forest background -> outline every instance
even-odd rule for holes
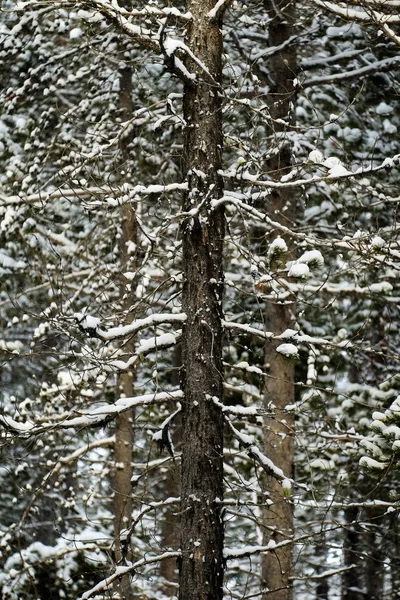
[[[2,0],[0,16],[1,113],[0,118],[0,310],[1,314],[0,465],[0,599],[98,598],[207,600],[260,598],[264,600],[393,600],[400,597],[399,477],[397,471],[400,446],[399,346],[399,123],[400,0],[308,1],[285,0],[150,2]]]

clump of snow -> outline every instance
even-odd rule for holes
[[[296,262],[300,264],[307,264],[311,268],[315,268],[323,266],[324,262],[323,256],[319,250],[312,250],[304,252],[301,256]]]
[[[310,270],[307,264],[303,263],[299,263],[295,262],[290,267],[288,274],[289,277],[301,278],[305,278],[309,276],[310,274]]]
[[[260,374],[262,374],[262,370],[259,368],[255,366],[251,365],[249,365],[249,363],[245,361],[243,361],[236,364],[235,367],[238,368],[247,370],[248,372],[252,372]]]
[[[318,150],[314,150],[309,153],[308,158],[309,161],[314,163],[317,164],[323,164],[324,162],[324,157],[322,153]]]
[[[383,101],[377,106],[376,111],[376,113],[379,115],[388,115],[392,113],[393,111],[393,107],[387,104],[387,103]]]
[[[364,456],[360,459],[359,463],[361,467],[370,470],[385,470],[387,467],[387,463],[378,461],[369,457]]]
[[[318,470],[323,470],[328,471],[332,468],[330,463],[328,460],[319,458],[321,459],[315,459],[311,461],[310,465],[311,469]]]
[[[136,272],[135,272],[128,271],[123,273],[124,277],[130,281],[131,281],[135,278],[136,274]]]
[[[279,338],[282,339],[292,338],[298,335],[298,331],[289,328],[280,334]]]
[[[394,124],[393,125],[389,119],[384,119],[383,122],[383,127],[385,132],[390,134],[394,134],[397,133],[397,128]]]
[[[293,344],[287,343],[285,343],[280,345],[276,348],[277,352],[289,358],[295,359],[298,358],[298,351],[297,347]]]
[[[342,164],[339,158],[334,156],[331,156],[324,160],[323,165],[329,169],[331,169]]]
[[[372,239],[371,243],[371,247],[374,251],[375,250],[382,248],[385,244],[385,242],[380,236],[376,236]]]
[[[338,164],[330,168],[328,173],[328,177],[331,178],[339,178],[346,175],[353,174],[348,170],[343,166],[344,165]]]
[[[77,27],[78,28],[72,28],[74,29],[70,30],[69,37],[71,39],[76,39],[80,38],[83,34],[83,32],[81,28]]]
[[[371,292],[379,294],[388,294],[392,292],[393,288],[393,287],[389,282],[383,281],[384,282],[375,283],[370,285],[370,288]]]
[[[99,327],[100,323],[100,319],[92,316],[88,314],[79,313],[75,313],[74,316],[77,322],[82,329],[86,331],[90,334],[96,332]]]
[[[269,247],[268,252],[268,257],[271,258],[271,257],[275,258],[280,255],[285,253],[289,250],[285,241],[282,237],[278,236],[279,237],[275,238]]]

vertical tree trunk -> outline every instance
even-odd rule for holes
[[[115,420],[114,471],[113,485],[114,489],[114,515],[115,559],[118,564],[131,559],[129,548],[125,548],[121,542],[120,532],[130,526],[132,515],[131,481],[132,473],[133,445],[133,425],[134,415],[132,409],[117,416]],[[121,210],[122,230],[120,241],[120,263],[122,271],[127,269],[130,257],[127,246],[129,242],[137,242],[137,229],[136,216],[130,204],[124,204]],[[119,97],[121,118],[125,122],[132,117],[133,110],[132,97],[132,69],[128,64],[120,69],[120,88]],[[134,396],[134,383],[133,372],[119,374],[118,381],[118,393],[125,397]],[[120,598],[126,600],[133,600],[133,593],[129,574],[126,575],[115,585]],[[129,157],[129,139],[125,137],[120,143],[121,171],[127,168]],[[130,298],[126,294],[125,284],[121,283],[121,290],[122,306],[126,309],[130,308]],[[133,353],[133,344],[129,341],[125,346],[126,353]]]
[[[161,545],[166,550],[171,549],[175,551],[179,549],[179,517],[177,514],[177,509],[175,505],[171,505],[165,509],[161,526]],[[173,558],[160,561],[160,574],[165,582],[163,592],[166,597],[176,596],[177,573],[176,572],[176,560]],[[169,465],[164,486],[165,497],[180,496],[180,488],[179,473],[180,465],[173,463]],[[175,388],[179,385],[179,373],[182,367],[181,345],[179,343],[175,348],[173,359],[173,369],[171,375],[171,382]],[[174,421],[174,433],[173,437],[175,450],[181,451],[182,447],[181,420],[179,414]]]
[[[265,392],[265,407],[268,413],[273,412],[273,418],[265,418],[265,454],[290,477],[293,475],[293,460],[294,424],[292,415],[284,409],[294,401],[294,366],[285,358],[276,352],[276,344],[267,344],[265,355],[265,365],[268,376]],[[289,43],[280,50],[275,52],[268,61],[269,83],[270,87],[268,104],[271,117],[279,122],[274,125],[274,132],[279,132],[279,150],[267,165],[268,171],[274,179],[278,179],[291,167],[291,147],[289,141],[284,139],[284,131],[293,123],[294,94],[293,81],[296,71],[296,53],[293,43]],[[290,600],[292,596],[290,576],[292,568],[292,549],[290,544],[263,556],[262,565],[262,578],[265,600]],[[264,511],[265,543],[272,540],[277,543],[291,537],[293,530],[293,506],[291,501],[283,496],[281,486],[272,478],[266,478],[265,487],[273,503]],[[288,41],[294,33],[295,17],[295,0],[264,0],[264,5],[269,17],[269,47],[276,47]],[[291,227],[295,221],[296,203],[293,192],[277,191],[269,197],[268,210],[271,217]],[[268,302],[265,315],[265,328],[278,334],[293,326],[294,312],[294,303],[274,303]],[[289,248],[291,240],[286,240]]]
[[[319,564],[316,569],[317,574],[320,575],[326,569],[328,561],[326,555],[326,541],[322,538],[315,546],[315,559]],[[329,596],[329,577],[325,577],[316,581],[315,595],[316,600],[328,600]],[[321,560],[324,560],[323,564],[321,564]]]
[[[365,596],[363,589],[362,575],[363,565],[360,555],[360,529],[356,522],[358,515],[358,509],[355,507],[349,507],[345,509],[345,516],[347,524],[344,533],[343,556],[344,566],[349,567],[349,569],[343,573],[342,580],[342,600],[363,600]]]
[[[182,352],[184,400],[182,406],[181,531],[180,600],[222,600],[223,570],[223,526],[220,503],[223,495],[223,415],[212,399],[222,399],[222,328],[221,323],[222,281],[223,274],[222,263],[224,232],[224,214],[222,206],[212,210],[211,202],[222,195],[222,182],[218,171],[221,167],[222,134],[220,93],[222,40],[221,23],[212,21],[206,14],[214,7],[215,0],[188,0],[185,8],[193,14],[186,31],[186,44],[208,71],[192,61],[187,64],[189,70],[197,75],[194,84],[186,83],[184,91],[184,115],[185,121],[184,160],[188,183],[188,191],[184,200],[184,210],[199,210],[194,215],[186,219],[182,226],[183,258],[184,277],[182,303],[187,319],[182,336]]]

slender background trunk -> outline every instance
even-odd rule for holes
[[[133,427],[134,413],[131,409],[117,416],[115,420],[114,471],[113,485],[114,489],[114,512],[115,560],[117,564],[124,564],[132,558],[130,549],[123,546],[120,539],[120,532],[129,527],[132,519],[132,490],[131,486],[133,451]],[[122,272],[133,265],[129,263],[128,243],[138,243],[137,234],[137,225],[135,213],[131,205],[125,204],[121,209],[122,231],[120,241],[120,263]],[[123,122],[132,118],[133,108],[132,91],[132,69],[127,63],[120,71],[120,115]],[[130,397],[134,395],[134,376],[131,371],[118,376],[118,392],[121,396]],[[120,598],[127,600],[133,600],[134,595],[131,584],[130,575],[125,575],[116,585]],[[129,167],[129,145],[131,138],[124,137],[120,143],[120,168],[123,173]],[[131,307],[131,301],[130,294],[126,294],[126,287],[122,281],[121,286],[121,296],[123,308],[128,311]],[[133,342],[127,342],[124,348],[128,355],[133,353]],[[128,316],[126,322],[127,324],[133,318]],[[133,315],[129,311],[127,315]]]
[[[268,343],[265,353],[265,366],[268,376],[265,392],[265,408],[269,414],[273,413],[273,418],[266,418],[264,422],[265,454],[289,477],[293,477],[294,443],[294,422],[292,414],[286,411],[286,406],[294,402],[294,365],[275,351],[278,344]],[[291,144],[283,135],[293,121],[294,99],[293,81],[296,71],[296,52],[293,42],[273,54],[268,61],[269,84],[270,88],[268,101],[270,116],[275,120],[280,119],[269,131],[271,138],[275,133],[278,150],[274,157],[268,160],[267,169],[271,177],[278,179],[290,169],[291,161]],[[263,600],[290,600],[292,596],[291,582],[290,578],[292,570],[292,546],[288,545],[266,554],[262,558],[262,583],[264,591]],[[264,510],[264,544],[272,540],[278,543],[293,536],[293,505],[290,499],[283,496],[281,485],[274,478],[266,477],[265,488],[273,503]],[[294,33],[295,15],[295,2],[291,0],[264,0],[264,6],[269,18],[269,47],[276,47],[288,41]],[[279,303],[267,302],[265,314],[265,324],[266,330],[279,334],[288,328],[293,328],[295,306],[293,302]],[[281,190],[272,193],[268,201],[268,213],[275,220],[292,227],[296,216],[296,200],[292,193]],[[286,241],[292,255],[290,240]]]
[[[222,207],[211,211],[211,202],[222,195],[222,182],[218,171],[221,167],[222,133],[220,92],[222,41],[221,23],[211,21],[207,14],[214,6],[214,0],[188,1],[186,7],[192,14],[192,19],[188,24],[185,42],[209,73],[190,60],[186,66],[197,78],[195,83],[185,85],[184,98],[185,137],[184,142],[184,162],[189,186],[184,201],[184,210],[200,209],[196,215],[185,220],[182,227],[184,278],[182,303],[187,319],[182,336],[183,392],[182,421],[181,514],[181,531],[180,600],[222,600],[223,570],[223,537],[224,533],[220,502],[223,496],[223,415],[212,399],[222,400],[222,331],[221,320],[222,280],[222,263],[224,232],[224,213]]]

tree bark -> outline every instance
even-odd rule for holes
[[[171,505],[166,508],[163,516],[161,527],[161,544],[165,551],[171,550],[176,551],[179,549],[179,518],[175,505]],[[171,597],[176,595],[177,577],[176,558],[168,558],[160,562],[160,574],[164,581],[163,592],[165,596]],[[174,496],[179,498],[180,492],[180,465],[174,462],[168,466],[164,486],[164,492],[166,498]],[[179,386],[179,374],[182,367],[181,344],[179,344],[175,347],[173,359],[173,369],[171,375],[171,384],[175,387]],[[175,449],[180,452],[182,448],[181,418],[179,414],[174,420],[174,428],[173,437]]]
[[[184,210],[199,211],[183,222],[182,231],[184,277],[182,303],[187,319],[182,335],[182,352],[184,400],[182,406],[181,527],[180,600],[222,600],[223,570],[223,541],[224,531],[220,502],[223,496],[223,415],[212,399],[222,400],[222,263],[224,232],[224,214],[222,206],[212,209],[211,202],[222,196],[222,181],[218,172],[221,167],[222,133],[220,92],[222,39],[220,22],[211,20],[206,14],[214,7],[215,0],[188,0],[186,7],[193,16],[187,27],[185,43],[209,72],[191,60],[187,62],[187,68],[196,75],[196,82],[186,82],[184,92],[184,160],[188,183],[188,191],[184,199]]]
[[[294,402],[294,365],[276,351],[277,343],[268,343],[265,353],[265,366],[268,376],[265,391],[264,401],[267,414],[273,412],[273,418],[264,418],[264,449],[267,456],[289,477],[293,477],[294,445],[294,422],[292,413],[286,411],[286,406]],[[294,45],[290,43],[271,56],[268,63],[269,83],[270,87],[268,100],[270,115],[274,120],[279,120],[269,132],[271,134],[279,131],[278,150],[272,159],[268,160],[267,169],[272,178],[278,179],[291,168],[291,147],[289,141],[285,139],[284,132],[293,123],[294,95],[293,81],[296,71],[296,51]],[[292,560],[292,545],[287,545],[277,550],[266,554],[262,557],[262,570],[263,600],[290,600],[292,596],[291,582]],[[283,496],[281,485],[274,478],[266,477],[265,487],[272,503],[264,511],[263,519],[264,531],[264,544],[272,540],[278,543],[291,537],[293,533],[293,506],[291,500]],[[264,0],[264,5],[269,17],[269,46],[276,47],[288,41],[294,33],[295,21],[295,0]],[[269,198],[268,214],[275,220],[292,227],[296,217],[296,200],[291,191],[277,190]],[[294,312],[294,302],[277,303],[267,302],[265,317],[266,330],[279,334],[288,328],[293,328]],[[286,240],[290,251],[290,240]]]
[[[131,409],[117,416],[115,420],[114,469],[113,485],[114,491],[114,531],[115,541],[114,548],[116,564],[124,564],[132,558],[130,548],[123,546],[123,535],[121,544],[121,531],[128,528],[131,524],[132,516],[132,490],[131,485],[133,453],[133,427],[134,413]],[[128,251],[128,243],[133,242],[137,244],[137,225],[135,213],[130,204],[124,204],[121,209],[121,215],[122,229],[120,241],[120,261],[121,271],[127,270],[130,259]],[[128,64],[120,69],[120,87],[119,96],[120,116],[124,122],[132,117],[133,110],[132,89],[132,69]],[[118,376],[118,393],[126,397],[134,396],[134,376],[131,371]],[[115,586],[120,598],[126,600],[133,600],[134,596],[129,575],[124,575]],[[130,138],[124,137],[120,144],[120,156],[121,170],[126,169],[129,161],[129,148]],[[123,282],[121,288],[122,308],[130,309],[131,299]],[[133,342],[128,342],[123,349],[129,354],[133,354]],[[128,316],[127,323],[132,319]]]
[[[365,597],[362,577],[363,569],[363,563],[360,554],[360,528],[356,522],[358,517],[358,509],[355,507],[349,507],[345,509],[345,516],[347,524],[344,533],[345,537],[343,547],[343,554],[344,566],[349,567],[349,569],[343,573],[342,580],[342,600],[363,600]]]

